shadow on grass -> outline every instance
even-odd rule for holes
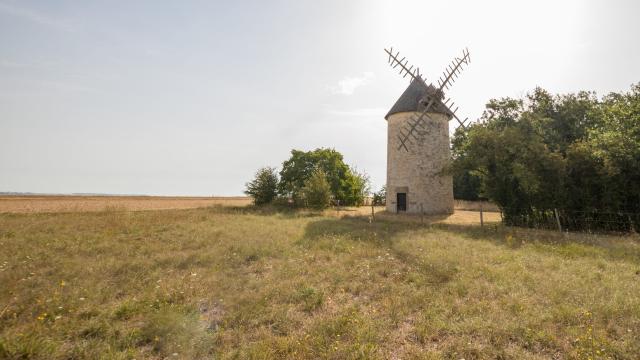
[[[282,206],[265,205],[261,206],[252,205],[242,206],[232,206],[216,204],[205,208],[210,211],[221,214],[242,215],[274,216],[274,215],[290,218],[313,217],[323,216],[322,211],[316,211],[305,209],[298,209],[290,207]]]
[[[307,224],[303,238],[299,241],[300,245],[308,245],[321,238],[341,237],[352,240],[368,242],[381,246],[389,247],[395,237],[405,232],[432,230],[448,232],[470,240],[487,241],[499,246],[517,249],[525,245],[535,245],[535,250],[571,258],[600,258],[625,261],[640,264],[640,243],[637,235],[614,235],[574,233],[560,233],[556,231],[505,226],[498,223],[490,223],[481,228],[478,224],[466,224],[446,223],[447,215],[422,217],[418,216],[377,213],[372,222],[369,216],[341,210],[339,217],[334,217],[334,211],[325,212],[287,207],[267,206],[234,206],[214,205],[206,209],[216,213],[239,215],[277,216],[285,218],[319,218]]]
[[[570,258],[602,258],[619,261],[623,261],[640,264],[640,243],[637,236],[625,236],[595,235],[575,233],[565,234],[553,231],[524,228],[510,227],[499,224],[490,224],[483,227],[473,224],[459,224],[441,223],[447,216],[431,217],[423,223],[413,217],[395,216],[380,217],[370,223],[370,218],[366,216],[349,216],[340,218],[324,218],[311,222],[306,226],[304,235],[300,242],[301,246],[321,239],[342,237],[351,240],[371,243],[378,246],[391,247],[395,238],[405,232],[424,231],[442,231],[454,234],[466,239],[477,241],[487,241],[499,246],[507,247],[515,250],[527,244],[534,245],[534,250],[549,253]]]
[[[366,216],[344,216],[342,217],[325,217],[311,222],[307,224],[304,235],[298,244],[303,245],[310,245],[315,242],[326,239],[334,239],[341,238],[349,240],[370,243],[376,246],[385,247],[391,247],[393,240],[399,235],[404,232],[416,231],[429,229],[431,225],[399,218],[392,220],[387,219],[370,221],[370,217]]]
[[[536,251],[565,257],[570,259],[579,258],[600,258],[615,261],[622,261],[640,265],[640,242],[637,234],[621,235],[575,233],[562,233],[550,230],[525,228],[500,225],[487,227],[457,225],[447,224],[438,224],[437,227],[450,232],[454,232],[473,240],[490,241],[497,245],[516,249],[528,244],[533,246]]]

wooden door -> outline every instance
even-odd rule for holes
[[[406,210],[407,203],[406,198],[406,193],[397,193],[397,212],[405,212]]]

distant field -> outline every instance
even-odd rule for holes
[[[107,209],[115,209],[136,211],[141,210],[159,210],[196,208],[217,205],[242,206],[251,204],[251,199],[246,197],[168,197],[146,196],[0,196],[0,213],[6,212],[13,213],[52,212],[74,212],[101,211]]]
[[[207,208],[157,211],[122,211],[118,208],[89,212],[0,214],[0,359],[467,359],[639,359],[640,342],[640,244],[637,236],[592,236],[505,227],[494,221],[484,228],[477,226],[477,212],[459,212],[449,217],[398,216],[379,212],[372,222],[366,208],[331,210],[321,213],[213,205]]]

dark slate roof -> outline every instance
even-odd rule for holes
[[[405,112],[413,112],[422,110],[422,105],[418,103],[427,95],[433,95],[436,93],[437,89],[431,85],[426,85],[420,81],[412,81],[407,88],[386,115],[385,119],[396,113]],[[447,114],[450,118],[452,115],[446,107],[442,106],[439,101],[430,112]]]

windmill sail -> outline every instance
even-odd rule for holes
[[[408,75],[414,80],[418,80],[426,84],[426,80],[422,76],[420,73],[420,69],[417,67],[414,69],[412,64],[409,68],[408,60],[404,56],[401,60],[399,51],[394,56],[393,52],[393,48],[388,49],[390,50],[385,49],[385,51],[389,56],[388,61],[390,65],[393,69],[400,67],[400,71],[399,74],[404,78]]]
[[[443,73],[442,77],[438,81],[440,91],[446,89],[448,90],[450,85],[453,84],[463,69],[463,65],[468,65],[470,61],[470,55],[468,49],[464,49],[463,52],[463,58],[458,58],[456,57]]]
[[[458,77],[465,66],[470,63],[470,52],[465,48],[462,53],[462,57],[455,57],[445,70],[439,79],[437,89],[427,84],[425,79],[420,73],[419,68],[410,65],[406,57],[400,57],[400,52],[395,52],[391,49],[385,51],[388,55],[388,62],[393,69],[400,68],[399,73],[404,78],[410,76],[412,81],[418,81],[428,89],[431,87],[433,94],[427,94],[427,99],[426,106],[419,112],[414,113],[409,119],[398,137],[399,143],[398,149],[404,148],[408,152],[407,144],[412,144],[413,141],[420,142],[426,130],[426,120],[432,120],[428,113],[433,112],[437,107],[438,112],[444,111],[458,122],[459,126],[465,127],[465,123],[468,119],[460,120],[456,113],[458,108],[454,108],[455,102],[449,103],[450,99],[443,100],[443,90],[448,90]]]

